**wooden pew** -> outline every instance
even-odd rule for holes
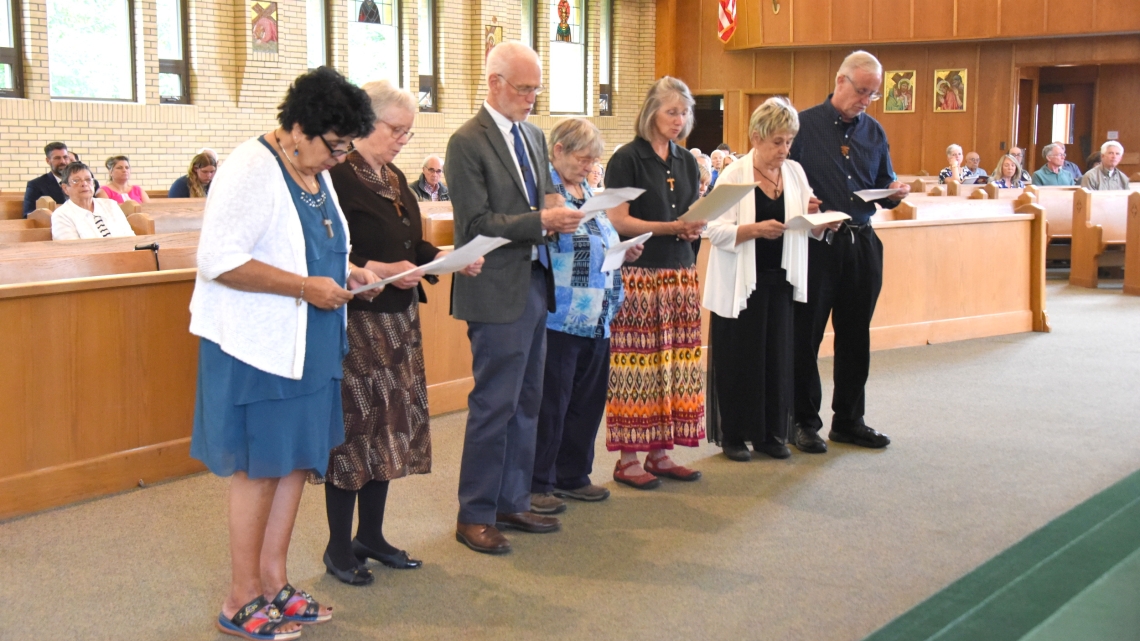
[[[1124,249],[1129,208],[1139,202],[1131,199],[1140,199],[1140,194],[1129,190],[1109,191],[1091,191],[1082,188],[1074,192],[1072,222],[1072,251],[1069,284],[1075,286],[1093,288],[1098,287],[1098,273],[1102,257],[1109,247]]]
[[[1018,206],[1035,203],[1041,206],[1046,212],[1047,228],[1047,237],[1049,242],[1060,239],[1069,240],[1072,235],[1072,218],[1073,196],[1079,187],[1034,187],[1026,187],[1023,194],[1016,199]]]
[[[420,202],[419,206],[422,219],[424,238],[437,247],[449,246],[454,244],[454,221],[452,215],[453,210],[450,202]]]
[[[154,243],[160,244],[160,249],[197,248],[199,232],[181,232],[183,233],[160,234],[143,236],[51,241],[32,243],[0,243],[0,260],[11,258],[25,258],[54,257],[81,254],[133,251],[136,245]]]
[[[49,196],[43,196],[36,200],[36,209],[43,209],[49,211],[53,211],[60,205],[54,199]]]
[[[1125,294],[1140,296],[1140,200],[1135,193],[1128,200],[1128,216],[1126,228],[1126,247],[1131,247],[1132,251],[1125,251],[1125,265],[1123,289]]]
[[[11,231],[16,230],[31,229],[36,227],[35,221],[30,219],[15,219],[13,220],[0,220],[0,231]]]
[[[0,285],[54,281],[99,276],[157,271],[154,251],[147,250],[132,250],[98,253],[43,257],[29,257],[9,256],[0,258]],[[159,246],[158,263],[162,270],[196,268],[196,248],[190,247],[163,249]]]
[[[0,199],[0,220],[20,219],[24,218],[23,211],[23,203],[22,196],[18,199]]]
[[[935,197],[918,195],[906,197],[894,210],[884,210],[875,216],[875,221],[906,220],[931,220],[985,217],[1008,215],[1015,213],[1015,201],[965,198],[959,197]]]
[[[40,241],[50,241],[52,237],[50,228],[34,228],[26,229],[6,230],[0,230],[0,244],[7,243],[37,242]]]
[[[123,202],[120,206],[136,233],[169,233],[200,230],[204,213],[205,199],[167,199],[162,201],[141,204],[130,201]]]

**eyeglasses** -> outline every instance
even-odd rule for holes
[[[882,98],[882,94],[874,90],[863,88],[858,88],[852,78],[848,75],[843,75],[847,80],[860,98],[866,98],[873,102]]]
[[[385,121],[380,120],[380,122],[389,128],[392,132],[397,140],[405,139],[405,142],[410,142],[415,134],[410,128],[396,127]]]
[[[594,156],[584,155],[579,155],[571,154],[571,158],[581,167],[586,168],[593,168],[597,162],[598,158]]]
[[[352,152],[355,148],[353,143],[349,142],[347,149],[336,149],[322,136],[317,136],[327,148],[333,158],[340,158],[345,156]]]
[[[427,173],[434,174],[432,175],[438,174],[442,174],[444,170],[440,169],[430,168],[424,168],[424,172]]]
[[[496,74],[507,84],[516,91],[519,96],[527,96],[533,93],[537,96],[545,91],[546,87],[542,85],[534,86],[516,86],[508,80],[501,74]]]
[[[79,186],[85,184],[94,185],[94,178],[87,178],[85,179],[72,179],[68,181],[68,184],[72,186]]]

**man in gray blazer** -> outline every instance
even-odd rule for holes
[[[530,513],[530,488],[544,369],[546,313],[554,307],[553,278],[544,239],[548,233],[573,233],[584,215],[563,205],[550,180],[546,140],[541,130],[525,122],[542,87],[542,75],[538,57],[530,48],[516,42],[497,45],[487,59],[488,96],[480,111],[453,134],[447,147],[445,173],[452,197],[457,248],[478,235],[507,238],[513,242],[488,254],[481,274],[475,278],[455,275],[452,291],[452,315],[467,322],[473,355],[474,388],[468,398],[469,408],[460,473],[457,540],[475,551],[494,554],[510,552],[510,544],[498,529],[508,527],[534,533],[554,532],[561,526],[557,518]]]

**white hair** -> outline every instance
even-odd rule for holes
[[[366,83],[361,88],[368,96],[377,120],[381,118],[383,113],[391,106],[398,106],[414,114],[418,111],[418,103],[416,99],[410,92],[395,85],[390,81],[385,79]]]
[[[539,56],[528,46],[518,41],[507,41],[496,45],[491,51],[487,58],[486,65],[486,73],[488,78],[494,75],[510,75],[511,70],[515,63],[521,60],[533,61],[536,65],[540,65]]]
[[[843,61],[837,73],[836,79],[838,82],[838,77],[848,75],[857,70],[863,70],[881,76],[882,74],[882,66],[876,57],[866,51],[858,50],[848,55]]]
[[[950,144],[946,149],[946,155],[948,156],[955,152],[962,152],[962,147],[957,144]]]
[[[437,154],[428,154],[423,160],[420,168],[425,168],[429,161],[434,158],[439,159],[441,165],[445,164],[444,163],[443,158]]]
[[[1124,150],[1122,144],[1115,140],[1110,140],[1101,145],[1100,152],[1102,155],[1106,152],[1108,148],[1113,146],[1117,147],[1120,153],[1123,154]]]

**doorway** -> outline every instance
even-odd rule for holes
[[[703,95],[694,97],[695,102],[694,111],[695,126],[686,141],[686,146],[691,149],[695,147],[701,149],[704,154],[709,154],[724,142],[724,95]]]
[[[1085,161],[1094,149],[1093,131],[1094,109],[1099,70],[1097,66],[1040,67],[1037,99],[1036,154],[1029,166],[1040,167],[1044,162],[1039,151],[1052,142],[1065,142],[1066,157],[1084,171],[1088,169]],[[1065,116],[1069,117],[1066,123],[1056,119]]]

